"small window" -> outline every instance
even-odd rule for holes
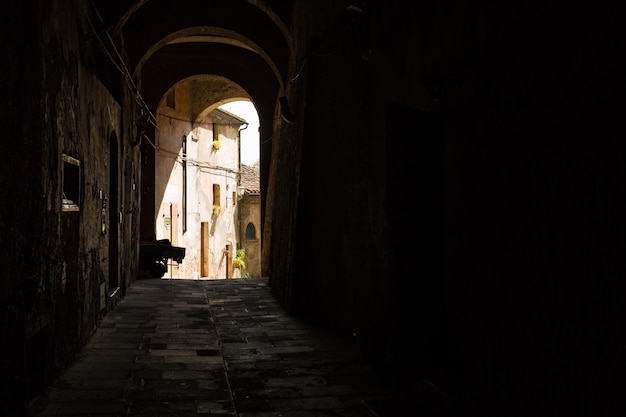
[[[216,206],[220,206],[220,185],[218,184],[213,184],[213,205]]]
[[[252,223],[248,223],[248,224],[245,231],[245,239],[248,240],[255,240],[256,238],[256,231],[255,227]]]
[[[63,193],[62,200],[62,211],[79,211],[80,207],[80,181],[81,173],[80,171],[81,165],[80,161],[65,154],[63,155],[62,184]]]
[[[213,184],[213,216],[217,217],[220,213],[221,212],[220,195],[220,185],[218,184]]]
[[[212,123],[213,137],[213,141],[219,141],[219,124],[217,123]]]
[[[215,151],[219,150],[221,146],[219,139],[219,126],[216,122],[212,124],[213,135],[213,139],[212,146]]]

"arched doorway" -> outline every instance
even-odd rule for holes
[[[119,149],[117,135],[113,132],[110,136],[109,141],[109,183],[108,204],[105,195],[103,199],[103,223],[105,220],[106,206],[108,205],[108,221],[109,263],[109,272],[108,289],[110,294],[119,287],[119,262],[118,258],[119,248],[119,196]],[[103,233],[107,232],[106,225],[103,225]]]

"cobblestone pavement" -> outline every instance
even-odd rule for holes
[[[34,416],[100,417],[121,416],[180,417],[188,416],[287,417],[361,417],[431,416],[427,407],[416,409],[417,402],[398,394],[397,388],[382,379],[363,363],[355,344],[287,315],[271,295],[266,278],[211,280],[148,279],[134,282],[122,300],[104,319],[77,360],[47,392],[46,406],[33,411]]]

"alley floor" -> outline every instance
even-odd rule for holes
[[[440,400],[426,389],[422,394],[408,393],[400,386],[379,376],[363,362],[354,339],[340,337],[287,315],[272,296],[266,278],[214,280],[148,279],[133,283],[126,295],[104,319],[76,361],[49,389],[42,400],[33,405],[33,416],[100,417],[123,416],[180,417],[191,416],[284,417],[384,417],[444,415]]]

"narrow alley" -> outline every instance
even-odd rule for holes
[[[0,225],[0,417],[222,416],[245,417],[404,417],[408,416],[553,417],[626,417],[626,157],[624,23],[617,5],[549,1],[263,0],[28,0],[1,2],[0,73],[2,143]],[[254,131],[260,158],[253,176],[241,157],[242,131]],[[257,116],[254,124],[222,107],[240,101],[250,103]]]

